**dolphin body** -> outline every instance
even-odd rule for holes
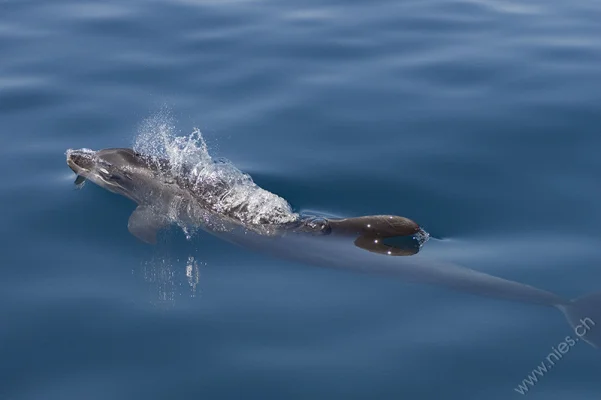
[[[426,235],[416,223],[406,218],[394,216],[371,216],[341,219],[331,219],[320,217],[297,218],[287,212],[285,205],[275,206],[271,214],[250,222],[244,212],[251,208],[249,204],[239,204],[225,211],[219,208],[219,201],[231,190],[226,181],[219,180],[198,184],[189,179],[190,171],[184,169],[174,170],[169,161],[144,155],[130,149],[117,148],[95,151],[84,149],[67,151],[67,164],[77,175],[76,184],[81,186],[87,179],[112,192],[122,195],[139,204],[128,220],[128,229],[135,236],[146,243],[156,243],[157,232],[171,224],[202,229],[235,244],[270,253],[281,257],[326,267],[332,267],[394,276],[406,281],[440,286],[476,295],[554,307],[563,313],[574,329],[586,320],[601,324],[601,291],[569,301],[553,293],[514,281],[504,279],[450,263],[422,259],[418,256],[406,257],[417,253],[419,246],[400,247],[385,243],[385,239],[400,236],[412,236],[421,240]],[[582,339],[595,347],[601,346],[601,326],[590,329]]]

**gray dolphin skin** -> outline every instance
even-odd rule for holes
[[[197,172],[175,167],[167,160],[141,154],[131,149],[117,148],[95,151],[84,149],[66,151],[67,163],[77,176],[76,183],[80,187],[87,179],[107,190],[127,197],[138,205],[128,220],[128,229],[134,236],[147,243],[157,243],[157,232],[174,223],[183,228],[199,228],[230,242],[285,258],[324,267],[346,269],[397,277],[403,281],[430,284],[476,295],[554,307],[561,311],[574,329],[585,321],[601,322],[601,292],[571,300],[564,299],[556,294],[517,282],[493,276],[454,264],[421,258],[418,252],[422,241],[427,235],[415,222],[403,217],[385,215],[338,219],[315,216],[300,216],[287,210],[287,203],[277,196],[256,187],[262,194],[273,196],[275,206],[257,216],[253,210],[261,209],[262,205],[240,202],[225,208],[222,203],[233,189],[226,179],[191,179]],[[601,345],[601,325],[591,329],[581,338],[595,347]],[[390,244],[390,240],[397,237],[410,238],[407,245]]]

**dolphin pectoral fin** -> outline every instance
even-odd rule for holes
[[[147,244],[157,244],[157,233],[162,229],[168,225],[167,218],[156,213],[150,207],[142,206],[138,206],[131,215],[128,221],[128,229],[131,234]]]
[[[74,183],[77,189],[81,189],[84,185],[86,181],[86,178],[80,175],[77,175],[75,180]]]

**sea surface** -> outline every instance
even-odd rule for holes
[[[601,290],[601,3],[593,0],[309,0],[305,1],[245,0],[55,0],[0,0],[0,400],[209,399],[601,399],[601,352],[581,341],[529,386],[522,381],[574,331],[555,309],[494,299],[387,277],[312,266],[241,248],[203,232],[190,236],[175,228],[168,231],[157,246],[146,245],[129,234],[126,221],[136,205],[89,183],[77,191],[64,156],[68,148],[132,147],[138,138],[165,132],[185,138],[198,127],[213,158],[225,157],[264,188],[287,199],[296,211],[345,216],[396,214],[417,220],[433,237],[414,258],[442,248],[451,260],[473,269],[548,290],[568,299]]]

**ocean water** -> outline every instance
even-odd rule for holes
[[[126,222],[135,205],[90,183],[76,191],[64,157],[67,148],[131,147],[139,137],[165,130],[184,137],[199,128],[213,157],[226,157],[262,187],[287,199],[295,210],[343,216],[395,214],[413,218],[433,236],[415,258],[436,252],[466,267],[547,290],[569,299],[601,290],[601,157],[601,5],[594,1],[490,0],[360,1],[318,0],[295,2],[249,0],[79,1],[1,0],[0,5],[0,243],[0,399],[407,399],[598,399],[601,394],[601,353],[581,341],[531,384],[523,382],[574,331],[553,308],[487,298],[381,276],[311,266],[238,247],[203,232],[190,236],[173,227],[156,247],[144,244],[129,234]]]

